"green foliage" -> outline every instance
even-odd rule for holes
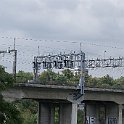
[[[24,120],[23,124],[37,124],[37,114],[33,114],[29,111],[26,111],[22,113],[22,118],[23,116]]]
[[[63,73],[56,73],[51,71],[53,70],[48,70],[41,73],[39,77],[41,83],[44,84],[49,84],[64,85],[77,85],[79,83],[80,75],[74,75],[72,71],[68,69],[66,69],[61,72]],[[99,77],[92,77],[90,74],[89,76],[86,72],[85,77],[85,86],[90,87],[94,87],[109,88],[124,88],[124,77],[122,77],[118,79],[116,79],[116,80],[111,77],[108,75],[107,75],[103,77],[97,78]]]
[[[0,124],[22,124],[22,119],[20,115],[20,113],[16,107],[13,103],[9,103],[3,100],[3,98],[0,94]],[[3,67],[1,65],[0,68],[0,91],[4,90],[9,87],[13,85],[13,79],[12,75],[6,72],[5,71]]]
[[[23,119],[23,124],[36,124],[37,122],[37,111],[38,107],[37,102],[36,102],[32,100],[21,100],[19,101],[18,101],[15,103],[21,113],[21,115],[24,120]]]
[[[82,110],[78,110],[77,115],[77,124],[84,124],[84,111]]]
[[[29,81],[27,80],[32,80],[33,78],[33,73],[21,71],[19,71],[16,75],[16,82],[19,83],[27,83]]]
[[[20,113],[17,109],[15,105],[12,103],[5,102],[4,100],[1,100],[0,105],[0,111],[2,116],[0,116],[0,124],[4,124],[4,122],[7,124],[22,124],[22,119]]]
[[[96,77],[89,76],[85,85],[89,87],[95,87],[108,88],[113,88],[113,87],[115,84],[115,80],[111,77],[108,75],[106,75],[106,76],[98,78]]]
[[[87,81],[84,82],[86,83],[85,86],[92,87],[97,87],[98,83],[98,78],[94,77],[93,79],[91,75],[87,80]]]
[[[45,83],[46,84],[51,83],[52,84],[55,80],[57,74],[54,72],[53,72],[49,69],[46,71],[42,72],[40,76],[39,77],[39,78],[41,82],[41,83]]]
[[[55,107],[55,119],[54,117],[55,121],[55,124],[59,124],[59,107]]]
[[[36,102],[32,100],[24,99],[26,100],[21,100],[14,103],[18,106],[19,110],[24,111],[27,109],[30,110],[31,113],[35,114],[37,111],[37,106],[38,108],[37,102]]]
[[[56,76],[55,80],[56,84],[62,84],[60,85],[67,84],[67,77],[66,77],[63,75],[58,73]]]
[[[115,88],[124,89],[124,77],[121,77],[119,78],[115,80],[114,79],[114,83],[113,88]]]
[[[100,79],[99,83],[102,85],[112,86],[114,83],[113,77],[112,79],[109,75],[107,75],[105,76],[100,78],[99,81]]]
[[[74,75],[72,71],[68,69],[63,70],[60,74],[59,72],[57,73],[53,72],[53,71],[49,69],[43,72],[39,75],[39,82],[42,84],[47,84],[64,85],[77,85],[79,83],[80,75],[81,74],[75,75]],[[85,77],[85,86],[92,87],[110,88],[124,88],[124,77],[122,77],[118,79],[114,79],[108,75],[107,75],[103,77],[97,78],[99,77],[92,77],[90,74],[89,76],[86,72]],[[17,83],[20,83],[25,82],[25,84],[28,80],[32,80],[33,78],[33,74],[28,72],[20,71],[17,74]],[[0,81],[2,81],[5,83],[0,83],[0,88],[4,89],[6,87],[6,83],[8,87],[8,83],[9,82],[11,82],[12,78],[13,77],[11,77],[4,71],[4,74],[3,71],[4,69],[2,68],[0,68],[0,73],[2,70],[2,76],[0,77]],[[8,80],[8,82],[6,82],[5,80]]]
[[[1,65],[0,67],[0,91],[6,89],[8,87],[9,87],[13,85],[13,79],[12,75],[6,72],[5,71],[3,67]]]
[[[72,70],[66,69],[62,71],[62,74],[67,78],[68,82],[70,82],[74,75],[73,72],[70,71]]]
[[[76,84],[74,82],[78,80],[79,82],[79,76],[77,76],[77,77],[73,75],[73,74],[69,69],[65,69],[65,71],[64,69],[60,75],[60,73],[56,73],[51,70],[49,70],[45,71],[40,74],[39,79],[42,84],[50,84],[65,85],[69,85]]]

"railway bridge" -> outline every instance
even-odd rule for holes
[[[7,90],[2,93],[5,99],[10,101],[14,100],[23,99],[31,99],[35,100],[39,103],[38,110],[38,124],[54,124],[55,120],[55,112],[58,112],[59,116],[59,124],[77,124],[77,114],[78,104],[82,104],[84,105],[85,117],[85,124],[124,124],[124,90],[116,89],[112,89],[92,88],[85,88],[85,94],[81,96],[78,96],[77,93],[79,92],[79,88],[76,86],[68,86],[60,85],[62,86],[54,85],[44,85],[33,83],[26,83],[24,84],[20,84],[16,85],[12,88]]]

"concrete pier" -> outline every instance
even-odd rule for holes
[[[67,103],[59,103],[55,104],[57,103],[47,102],[39,102],[39,110],[38,115],[39,113],[38,118],[38,124],[54,124],[55,122],[55,108],[57,107],[59,108],[58,115],[58,124],[77,124],[77,104]]]
[[[119,114],[118,121],[119,124],[123,124],[124,123],[123,120],[123,112],[122,114],[123,109],[123,105],[121,104],[118,105],[119,110]]]
[[[38,124],[54,124],[54,106],[52,104],[48,103],[43,103],[39,102],[38,116]]]
[[[77,104],[67,103],[69,104],[61,104],[60,107],[60,123],[58,124],[77,124]]]
[[[87,102],[89,101],[87,101],[85,108],[86,106],[86,124],[124,124],[123,119],[123,105],[112,102],[108,102],[92,101]]]

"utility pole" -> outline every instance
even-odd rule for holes
[[[16,72],[17,58],[17,50],[15,48],[15,41],[16,39],[14,37],[14,48],[12,49],[8,48],[10,49],[4,51],[0,51],[0,54],[5,53],[9,53],[13,52],[14,53],[13,58],[14,56],[13,65],[13,74],[15,84],[16,82]]]
[[[35,56],[34,58],[34,63],[33,61],[34,66],[33,64],[34,77],[34,81],[36,82],[37,81],[38,73],[37,58]]]
[[[81,68],[81,74],[79,83],[81,91],[80,90],[80,94],[84,94],[84,90],[85,76],[85,52],[84,54],[81,50],[81,60],[80,64]]]
[[[33,67],[34,75],[34,79],[33,79],[36,83],[38,80],[38,75],[40,68],[40,66],[41,62],[38,62],[38,58],[36,57],[34,57]]]
[[[17,59],[17,50],[15,50],[15,42],[16,38],[14,38],[14,49],[10,51],[13,52],[14,52],[14,56],[13,67],[13,75],[15,83],[16,83],[16,71]]]

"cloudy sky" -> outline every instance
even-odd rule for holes
[[[87,59],[99,57],[101,58],[105,57],[114,56],[112,57],[124,56],[124,41],[123,43],[124,35],[124,0],[23,0],[19,1],[15,0],[1,0],[0,5],[0,49],[5,50],[9,47],[13,48],[13,38],[16,37],[16,48],[18,51],[18,62],[17,69],[19,70],[32,71],[32,66],[33,56],[38,54],[38,45],[39,47],[39,51],[42,55],[50,53],[52,54],[62,52],[79,51],[81,42],[81,48],[86,54]],[[12,55],[8,54],[4,55],[0,54],[0,63],[6,66],[9,71],[11,70],[12,66]],[[124,69],[121,68],[116,71],[112,69],[107,69],[109,70],[104,69],[105,73],[115,73],[115,75],[124,75]],[[102,71],[96,70],[93,72],[95,76]]]

